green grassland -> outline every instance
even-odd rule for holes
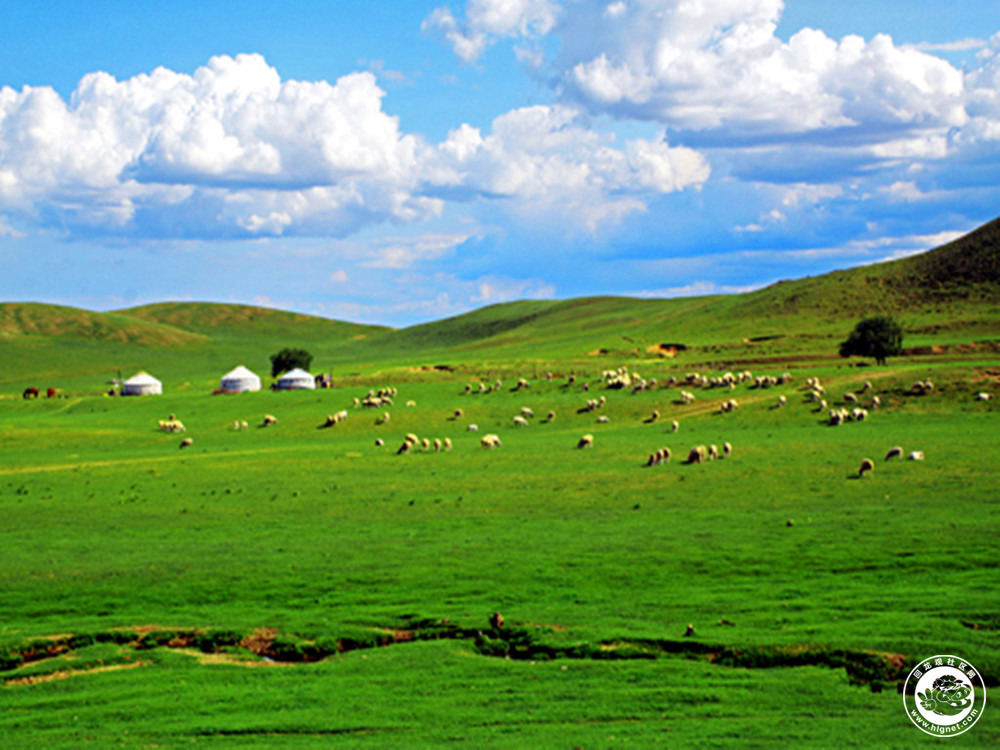
[[[1000,464],[996,401],[976,401],[975,392],[1000,390],[996,291],[922,256],[885,267],[850,271],[851,282],[821,277],[738,297],[658,301],[604,299],[513,303],[398,332],[245,307],[168,304],[103,315],[37,305],[5,305],[0,312],[0,349],[9,363],[0,380],[0,738],[3,747],[348,746],[566,747],[907,746],[936,742],[908,723],[898,689],[916,661],[937,654],[960,654],[981,670],[993,695],[1000,676],[998,557]],[[834,356],[857,311],[835,312],[813,287],[851,283],[862,289],[930,279],[950,295],[899,302],[921,348],[882,367],[862,367]],[[266,355],[285,345],[308,346],[339,387],[328,390],[210,396],[220,374],[241,361],[266,375]],[[792,382],[773,387],[695,388],[696,402],[684,406],[667,378],[749,368],[756,374],[792,373]],[[832,406],[868,381],[883,403],[864,420],[834,427],[807,397],[806,378],[819,376]],[[100,394],[114,370],[142,367],[164,379],[164,396],[112,398]],[[977,747],[1000,740],[1000,720],[990,706],[979,724],[951,744]],[[623,366],[658,384],[640,392],[606,388],[600,371]],[[732,443],[732,457],[685,466],[691,446]],[[397,452],[406,434],[452,440],[453,450]],[[372,388],[397,387],[392,405],[369,410],[354,404]],[[63,398],[22,400],[23,387],[61,387]],[[894,445],[925,452],[925,461],[882,460]],[[995,244],[978,251],[975,278],[987,278]],[[668,445],[674,458],[666,465],[645,467],[648,454]],[[183,436],[157,427],[171,413],[187,426]],[[934,392],[915,396],[911,383],[931,378]],[[536,415],[525,428],[512,425],[524,406]],[[498,433],[504,446],[486,451],[479,440]],[[877,464],[870,476],[856,476],[864,456]],[[326,418],[342,409],[349,418],[324,429]],[[684,343],[674,357],[650,346]],[[738,398],[738,410],[723,415],[720,403]],[[582,434],[593,434],[593,447],[577,449]]]

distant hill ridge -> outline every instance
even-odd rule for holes
[[[981,330],[991,320],[981,312],[1000,303],[1000,217],[941,247],[907,258],[783,282],[746,294],[668,299],[605,297],[501,303],[454,317],[397,330],[381,326],[356,324],[250,305],[195,302],[163,302],[102,314],[63,306],[29,303],[0,303],[0,341],[29,336],[116,342],[174,349],[226,340],[232,344],[255,340],[259,346],[287,339],[290,346],[321,342],[325,348],[334,345],[353,358],[377,360],[452,350],[470,352],[528,351],[542,346],[577,352],[586,351],[596,342],[611,342],[623,350],[646,348],[668,336],[680,341],[695,330],[702,340],[731,340],[734,335],[754,340],[788,334],[792,327],[826,336],[865,315],[880,312],[920,318],[939,313],[950,319],[976,323]]]

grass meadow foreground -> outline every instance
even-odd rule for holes
[[[565,369],[515,391],[516,373],[490,394],[477,393],[493,373],[394,372],[334,390],[214,396],[193,387],[142,398],[0,399],[0,742],[6,747],[349,746],[650,747],[794,744],[798,746],[914,746],[936,742],[908,722],[897,689],[919,659],[957,653],[976,665],[994,691],[1000,676],[998,562],[1000,462],[995,401],[974,401],[975,391],[996,389],[998,363],[969,356],[894,360],[887,369],[802,364],[786,386],[692,389],[697,401],[683,406],[665,378],[685,373],[662,362],[636,366],[660,384],[640,392],[606,389],[595,366],[570,385]],[[805,380],[820,376],[831,406],[868,379],[882,403],[866,420],[835,427],[807,396]],[[979,746],[1000,740],[1000,718],[991,705],[975,728],[949,743]],[[731,458],[685,466],[690,447],[732,443]],[[397,386],[392,406],[364,410],[353,403],[378,386]],[[925,453],[924,461],[882,460],[895,445]],[[156,425],[172,412],[187,426],[184,435],[163,433]],[[669,464],[646,467],[647,456],[663,446],[673,451]],[[407,432],[432,443],[397,456]],[[913,381],[931,377],[937,386],[928,395],[911,395]],[[491,451],[479,446],[484,434],[498,433],[504,445]],[[535,412],[527,427],[512,426],[524,406]],[[350,417],[324,429],[325,417],[342,409]],[[856,477],[864,456],[876,462],[871,475]],[[434,452],[433,439],[451,439],[453,450]],[[763,365],[754,374],[781,374],[784,365]],[[739,409],[723,415],[720,403],[737,398]],[[586,432],[595,438],[591,449],[575,447]],[[587,412],[586,401],[603,397],[605,405]]]

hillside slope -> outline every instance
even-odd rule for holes
[[[285,336],[294,330],[295,336],[307,339],[326,338],[354,339],[389,330],[382,326],[355,324],[267,308],[237,304],[189,302],[164,302],[116,311],[120,315],[140,320],[155,322],[210,337],[231,336],[250,338],[263,336],[271,338]]]
[[[154,347],[174,347],[204,343],[206,337],[195,332],[153,321],[142,320],[115,313],[99,313],[71,307],[36,303],[13,303],[0,303],[0,339],[9,340],[22,337],[53,337],[122,343]]]
[[[859,318],[881,312],[899,317],[911,338],[950,329],[955,341],[996,334],[1000,313],[1000,222],[999,218],[944,246],[907,258],[791,281],[784,281],[747,294],[671,299],[646,299],[599,297],[560,301],[506,303],[476,310],[467,314],[398,331],[386,337],[385,342],[407,351],[488,353],[492,356],[595,356],[603,354],[640,356],[656,352],[660,345],[678,344],[731,355],[741,351],[830,349],[828,339],[845,336]]]

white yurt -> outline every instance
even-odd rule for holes
[[[162,394],[162,382],[144,371],[140,371],[122,383],[122,395],[157,395]]]
[[[243,365],[240,365],[222,377],[220,383],[222,389],[229,391],[241,392],[261,390],[261,381],[259,377]]]
[[[278,381],[278,388],[282,390],[295,389],[315,389],[315,377],[303,369],[297,368],[284,374]]]

